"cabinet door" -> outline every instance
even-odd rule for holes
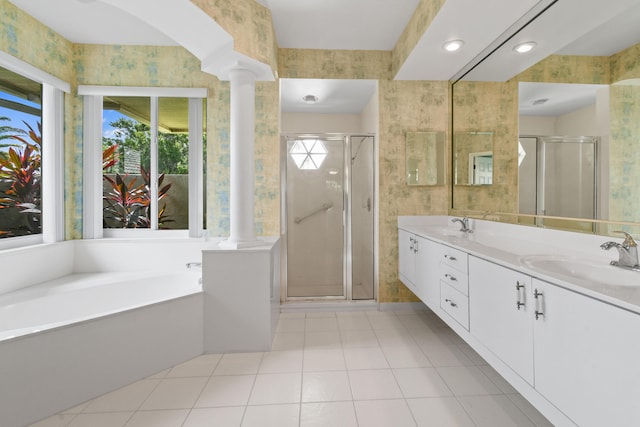
[[[401,281],[413,291],[415,292],[415,237],[413,234],[401,229],[398,230],[399,238],[399,277]]]
[[[580,426],[640,426],[640,315],[616,307],[544,282],[534,279],[532,287],[542,293],[538,303],[542,314],[534,323],[535,357],[535,388],[559,409]]]
[[[534,306],[531,294],[531,277],[492,263],[470,256],[469,261],[469,290],[470,332],[507,365],[529,383],[533,385],[533,316]]]
[[[440,301],[439,266],[438,247],[442,245],[421,237],[417,237],[418,251],[416,254],[416,279],[417,295],[429,308],[439,307]]]

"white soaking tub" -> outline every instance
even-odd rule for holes
[[[203,353],[203,299],[200,269],[187,269],[186,262],[200,262],[202,242],[185,239],[75,241],[10,251],[0,251],[0,271],[7,280],[0,287],[8,291],[0,295],[0,425],[7,427],[23,426],[197,356]],[[47,270],[55,277],[43,281]]]
[[[200,272],[190,271],[179,273],[144,271],[129,272],[73,273],[64,277],[26,288],[0,297],[0,342],[5,340],[119,313],[125,311],[202,292]]]

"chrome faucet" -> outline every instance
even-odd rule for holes
[[[469,233],[473,231],[469,228],[469,220],[466,216],[462,218],[454,218],[450,221],[453,223],[458,222],[460,222],[461,226],[460,230],[458,231]]]
[[[611,261],[610,264],[612,265],[631,270],[640,271],[640,265],[637,248],[637,243],[631,235],[623,231],[615,231],[620,233],[624,233],[625,238],[622,244],[611,241],[603,243],[600,247],[604,250],[608,250],[615,246],[619,253],[619,261]]]

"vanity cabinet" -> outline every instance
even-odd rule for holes
[[[530,384],[534,385],[533,336],[534,303],[531,291],[532,278],[526,275],[473,256],[469,256],[470,332],[500,359]]]
[[[533,278],[533,291],[540,294],[533,309],[540,312],[533,325],[535,347],[535,388],[559,409],[580,426],[640,426],[640,315]]]
[[[479,353],[556,426],[640,426],[640,313],[623,305],[617,305],[604,292],[602,300],[592,289],[572,284],[561,278],[555,283],[547,276],[539,275],[536,268],[513,263],[513,257],[503,257],[496,251],[479,249],[476,239],[460,240],[461,245],[441,243],[437,233],[433,240],[400,229],[407,248],[400,250],[401,278],[412,274],[414,293]],[[617,288],[617,295],[636,295],[637,289],[630,286]]]
[[[439,245],[429,240],[403,230],[399,228],[399,278],[415,295],[430,306],[439,304],[438,250],[437,249]]]
[[[418,244],[416,235],[401,229],[398,230],[399,237],[399,279],[416,294],[416,257]]]
[[[469,331],[469,308],[468,285],[468,254],[445,245],[437,245],[437,256],[440,260],[439,264],[440,280],[440,298],[439,305],[442,310],[450,316],[464,328]]]
[[[430,240],[418,236],[418,251],[416,255],[416,266],[417,296],[428,306],[432,308],[439,305],[440,295],[439,249],[441,245]]]

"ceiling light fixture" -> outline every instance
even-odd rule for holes
[[[537,99],[532,102],[532,105],[536,106],[545,104],[545,103],[549,101],[549,99],[547,98],[540,98],[542,99]]]
[[[526,42],[518,44],[514,46],[513,50],[520,54],[526,53],[532,50],[537,44],[538,43],[534,42],[529,41],[531,42]]]
[[[454,52],[460,49],[464,44],[465,43],[461,40],[451,40],[443,44],[443,49],[444,49],[449,52]]]
[[[306,95],[301,99],[306,103],[309,104],[314,104],[318,101],[318,97],[314,95],[310,94]]]

